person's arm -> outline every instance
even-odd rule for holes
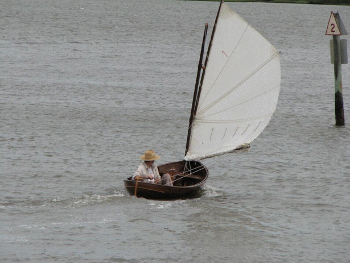
[[[153,176],[146,173],[146,170],[144,169],[142,164],[140,165],[139,166],[137,170],[134,174],[132,178],[133,180],[148,179],[153,179]]]
[[[160,182],[161,179],[157,165],[154,164],[154,168],[153,170],[154,174],[154,178],[155,182],[156,183]]]
[[[155,178],[151,175],[137,175],[135,176],[134,174],[133,179],[134,180],[138,179],[136,180],[145,179],[151,179]]]

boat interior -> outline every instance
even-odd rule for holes
[[[206,178],[208,170],[199,162],[193,161],[188,162],[182,161],[180,162],[170,163],[158,166],[158,168],[161,175],[168,173],[171,177],[174,186],[189,186],[197,184]]]

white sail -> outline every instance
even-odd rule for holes
[[[279,52],[260,34],[226,5],[223,3],[220,10],[202,85],[197,111],[192,126],[192,130],[189,140],[189,146],[184,160],[202,159],[232,151],[254,140],[264,129],[268,124],[276,108],[280,89],[281,75],[279,56]]]

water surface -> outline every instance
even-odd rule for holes
[[[218,6],[217,2],[164,1],[157,0],[47,1],[14,1],[5,0],[0,11],[1,30],[0,111],[1,115],[0,136],[1,187],[0,196],[0,262],[299,262],[349,262],[350,216],[349,208],[350,180],[350,132],[347,126],[339,128],[334,126],[334,78],[329,56],[329,36],[324,35],[331,11],[340,11],[345,25],[350,30],[350,7],[309,5],[247,3],[227,3],[281,51],[282,87],[276,112],[269,126],[251,145],[250,152],[205,160],[211,174],[201,198],[168,202],[131,198],[124,189],[122,180],[134,172],[144,151],[152,148],[163,157],[158,163],[182,160],[184,152],[191,101],[204,24],[213,24]],[[345,120],[349,115],[349,65],[343,65]]]

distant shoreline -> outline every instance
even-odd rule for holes
[[[272,3],[282,3],[301,4],[309,4],[328,5],[341,5],[350,6],[349,0],[225,0],[225,2],[253,2]],[[184,0],[187,1],[214,1],[216,2],[221,0]]]

